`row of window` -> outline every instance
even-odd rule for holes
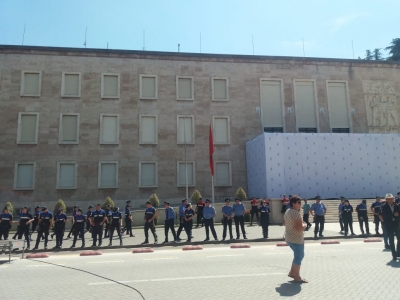
[[[35,184],[36,162],[16,162],[14,174],[14,190],[35,190]],[[56,189],[77,189],[77,185],[78,163],[73,161],[57,162],[57,178]],[[119,162],[115,161],[100,161],[98,165],[98,188],[118,188],[118,178]],[[158,162],[147,161],[143,162],[139,162],[139,180],[138,184],[140,188],[153,188],[158,187]],[[194,188],[196,184],[195,173],[195,161],[177,161],[177,187],[186,187],[186,177],[189,186]],[[214,182],[215,186],[223,187],[226,186],[232,186],[231,165],[231,161],[214,161],[214,167],[215,171]]]
[[[22,71],[21,86],[20,95],[27,97],[37,97],[41,96],[42,71]],[[62,72],[61,97],[70,98],[77,98],[81,97],[81,78],[82,76],[80,72]],[[101,98],[108,99],[120,99],[120,74],[112,73],[101,73]],[[158,99],[158,75],[149,75],[139,74],[139,89],[140,99],[145,99],[154,100]],[[177,100],[194,100],[194,78],[191,76],[176,76],[176,96]],[[228,84],[228,78],[222,77],[211,77],[212,101],[229,101]]]
[[[20,112],[18,119],[18,123],[17,144],[38,144],[39,120],[39,113],[33,112]],[[59,125],[59,144],[79,144],[80,113],[61,113]],[[119,144],[119,124],[120,116],[117,114],[100,114],[100,144]],[[158,144],[158,115],[139,115],[139,144]],[[177,144],[195,144],[195,115],[177,115]],[[213,133],[214,143],[219,145],[230,144],[230,120],[229,116],[213,116]]]

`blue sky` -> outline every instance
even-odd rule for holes
[[[202,39],[201,53],[253,54],[252,34],[254,38],[254,55],[274,55],[303,56],[303,37],[306,56],[317,57],[353,58],[352,43],[353,39],[355,57],[365,57],[365,49],[383,48],[389,45],[391,39],[400,37],[400,0],[382,0],[378,1],[366,0],[310,0],[296,1],[292,0],[270,1],[245,0],[239,1],[205,0],[199,1],[185,0],[148,0],[142,1],[130,0],[46,0],[0,0],[0,44],[8,44],[21,45],[24,27],[26,23],[24,45],[76,47],[83,47],[86,25],[87,27],[87,48],[106,48],[108,42],[109,48],[139,50],[143,48],[143,30],[145,30],[145,50],[164,51],[177,51],[177,44],[181,43],[181,52],[200,52],[200,32]]]

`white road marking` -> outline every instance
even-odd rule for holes
[[[213,255],[205,256],[210,258],[223,257],[233,257],[242,256],[245,254],[238,254],[234,255]]]
[[[160,258],[146,259],[142,259],[145,260],[150,261],[161,260],[165,260],[176,259],[180,259],[177,257],[173,257],[171,258]]]
[[[124,262],[124,260],[119,260],[121,261],[107,261],[91,262],[87,262],[87,264],[95,264],[110,263],[117,263]]]

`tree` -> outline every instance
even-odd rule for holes
[[[375,48],[373,51],[373,56],[375,60],[382,60],[382,56],[381,49],[379,48]]]
[[[202,198],[202,196],[198,190],[196,189],[193,193],[191,197],[191,199],[192,203],[196,203],[196,204],[198,203],[200,198]]]
[[[385,48],[386,51],[389,51],[389,54],[392,54],[386,59],[393,61],[400,61],[400,38],[396,38],[392,40],[391,45]]]
[[[102,208],[102,209],[106,209],[108,204],[110,204],[111,208],[112,209],[115,205],[113,201],[110,197],[107,197],[104,202]]]
[[[365,60],[372,60],[373,59],[373,55],[371,51],[372,50],[366,50],[366,55]]]
[[[148,201],[150,201],[153,207],[157,208],[159,206],[160,202],[158,196],[156,194],[152,194],[149,199]]]
[[[63,209],[64,212],[66,212],[66,206],[63,200],[61,199],[59,199],[55,207],[53,212],[56,213],[58,209],[61,209],[59,208]]]
[[[244,190],[240,187],[239,187],[236,192],[235,197],[242,201],[246,199],[247,197],[247,196]]]
[[[12,205],[11,202],[7,202],[5,206],[6,207],[8,207],[11,215],[13,215],[14,210]]]

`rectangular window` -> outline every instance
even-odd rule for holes
[[[158,89],[157,85],[158,77],[155,75],[140,75],[140,99],[157,99],[158,97]]]
[[[212,79],[212,100],[215,101],[228,101],[229,99],[229,95],[228,78],[214,77]]]
[[[180,144],[184,144],[186,141],[186,144],[194,144],[195,142],[195,135],[194,116],[192,115],[185,116],[181,115],[177,115],[177,129],[178,133],[177,138],[177,143]]]
[[[296,124],[298,128],[317,128],[316,105],[316,101],[314,85],[314,81],[302,81],[294,80],[295,98]]]
[[[104,98],[120,98],[120,75],[118,74],[114,74],[104,73],[102,74],[101,83],[101,97]]]
[[[81,95],[81,73],[71,73],[63,72],[62,75],[62,81],[61,96],[64,97],[80,97]]]
[[[37,144],[38,140],[38,133],[39,117],[39,113],[19,113],[18,124],[17,143],[20,144]]]
[[[347,91],[346,82],[331,82],[327,82],[328,97],[329,119],[331,128],[350,128],[350,123],[349,119],[348,106]]]
[[[36,163],[34,162],[17,163],[19,162],[15,163],[14,180],[14,189],[17,190],[33,190],[35,186],[35,175]]]
[[[282,129],[282,131],[278,131],[283,133],[283,108],[282,89],[282,80],[266,80],[262,79],[260,82],[261,112],[262,119],[262,123],[263,127],[270,128],[278,128]]]
[[[118,167],[119,163],[114,161],[107,161],[105,162],[99,162],[99,167],[98,184],[98,188],[118,188]]]
[[[185,187],[186,185],[186,165],[184,161],[179,161],[177,167],[178,167],[177,186],[180,187]],[[192,161],[187,161],[187,178],[188,186],[192,187],[195,186],[195,177],[194,162]]]
[[[75,162],[58,162],[57,171],[58,169],[57,178],[57,189],[76,189],[77,185],[77,163]]]
[[[59,143],[62,144],[78,144],[79,142],[79,114],[60,114],[60,126]]]
[[[299,128],[298,131],[300,133],[317,133],[317,129],[315,128]]]
[[[350,132],[349,128],[332,128],[332,133],[350,133]]]
[[[230,125],[229,127],[230,122],[229,117],[223,116],[214,116],[213,119],[213,136],[214,144],[230,144]]]
[[[156,162],[140,162],[139,165],[139,186],[140,188],[144,188],[157,187],[158,183],[157,175],[158,171],[157,172],[158,167]]]
[[[281,127],[264,127],[264,132],[267,133],[283,133],[283,128]]]
[[[231,173],[231,162],[216,161],[215,164],[215,186],[232,186]]]
[[[176,82],[177,100],[194,100],[194,92],[193,81],[193,77],[181,76],[177,76],[176,78]]]
[[[41,94],[41,83],[42,73],[39,71],[22,71],[21,84],[21,88],[20,95],[23,96],[28,96],[39,97]]]
[[[101,126],[100,135],[100,144],[119,144],[119,115],[103,114],[101,114],[100,119],[100,128]]]
[[[158,120],[156,115],[140,115],[139,118],[139,129],[140,127],[139,138],[140,144],[157,144],[158,142]]]

